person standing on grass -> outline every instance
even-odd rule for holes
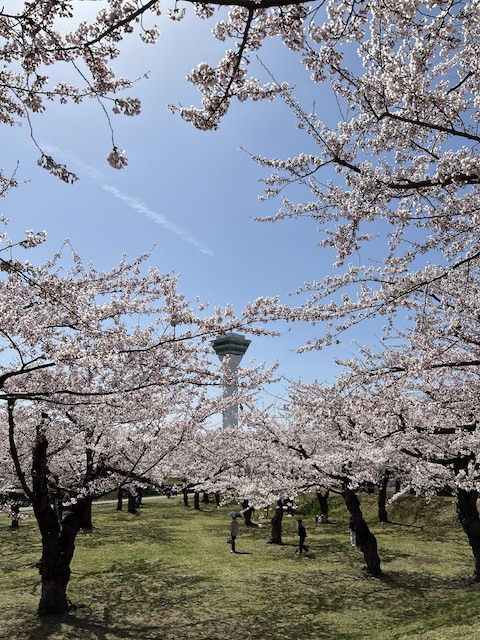
[[[309,553],[309,548],[304,544],[305,542],[305,538],[307,537],[307,533],[305,528],[301,519],[298,519],[298,529],[299,543],[299,547],[297,551],[297,555],[301,555],[302,554],[302,550],[305,550],[307,556]]]
[[[355,522],[353,516],[351,515],[349,520],[350,538],[350,543],[352,547],[356,546]]]
[[[231,524],[230,528],[231,548],[231,553],[235,553],[236,552],[235,541],[238,534],[238,523],[236,514],[232,516]]]

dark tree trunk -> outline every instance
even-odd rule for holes
[[[84,521],[86,511],[91,504],[91,499],[83,498],[73,505],[60,523],[54,508],[49,502],[47,478],[49,474],[47,463],[47,450],[48,444],[45,436],[40,433],[37,437],[33,452],[32,465],[32,479],[33,485],[32,504],[41,535],[42,543],[42,556],[39,570],[41,577],[41,595],[38,611],[39,616],[52,615],[62,615],[69,610],[69,602],[67,596],[67,587],[71,573],[70,566],[75,548],[75,538]]]
[[[117,511],[121,511],[123,508],[123,489],[121,488],[118,489],[117,498],[117,508],[116,506]]]
[[[204,491],[203,494],[202,502],[205,503],[209,503],[210,501],[208,492]]]
[[[186,487],[182,489],[183,497],[183,502],[185,507],[188,507],[189,505],[188,492],[188,487],[187,489]]]
[[[137,514],[137,510],[136,505],[137,503],[136,496],[129,492],[128,495],[128,513],[135,514]]]
[[[36,512],[37,518],[42,536],[42,557],[39,570],[42,582],[42,591],[38,611],[39,616],[50,615],[62,615],[69,610],[70,605],[67,595],[67,587],[71,574],[70,565],[75,551],[75,538],[85,518],[85,512],[90,501],[86,499],[78,502],[59,524],[53,509],[49,506],[45,509],[41,509],[41,513]]]
[[[321,490],[317,490],[316,493],[317,499],[319,503],[320,510],[320,514],[325,516],[325,521],[327,521],[329,512],[328,508],[328,504],[329,490],[327,490],[323,494]]]
[[[199,492],[195,491],[194,496],[194,507],[196,510],[200,510],[200,496]]]
[[[401,484],[399,479],[396,479],[395,482],[395,486],[394,491],[395,493],[399,493],[401,488]]]
[[[456,505],[458,517],[463,529],[467,536],[470,547],[471,546],[475,561],[475,569],[473,577],[476,581],[480,581],[480,520],[477,506],[478,492],[459,489],[457,495],[457,503]]]
[[[356,539],[356,546],[362,551],[366,565],[366,571],[373,576],[377,576],[381,574],[380,559],[378,554],[378,550],[376,538],[370,531],[363,517],[358,496],[350,489],[344,490],[343,495],[347,508],[353,519],[353,528]]]
[[[252,527],[256,526],[252,521],[253,511],[254,513],[254,508],[250,506],[247,500],[242,501],[242,507],[244,519],[244,525]]]
[[[219,492],[215,492],[215,501],[216,507],[220,507],[221,501],[221,496]]]
[[[276,509],[275,514],[271,520],[271,538],[269,542],[272,544],[282,545],[282,524],[284,512],[283,502],[278,500]]]
[[[92,516],[92,504],[90,500],[90,503],[86,506],[84,518],[81,528],[89,531],[93,529]]]
[[[387,523],[388,521],[388,515],[386,507],[387,497],[387,489],[389,478],[389,471],[385,472],[385,473],[381,483],[379,486],[378,503],[378,517],[380,522]]]

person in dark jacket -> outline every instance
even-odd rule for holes
[[[356,546],[355,522],[353,516],[351,515],[349,520],[350,538],[350,543],[352,547]]]
[[[307,555],[309,554],[309,548],[304,544],[305,542],[305,538],[307,537],[307,533],[305,528],[301,519],[298,519],[298,526],[299,546],[297,552],[296,551],[297,555],[301,555],[304,549]]]
[[[236,538],[238,535],[239,526],[238,525],[237,516],[233,514],[230,529],[231,550],[232,554],[236,552],[235,542]]]

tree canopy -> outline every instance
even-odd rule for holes
[[[217,130],[233,101],[282,99],[292,111],[292,123],[305,133],[309,149],[288,158],[254,157],[266,179],[263,199],[276,209],[264,221],[306,217],[317,222],[321,249],[335,252],[335,262],[326,272],[321,265],[308,283],[299,283],[297,303],[267,297],[250,304],[239,321],[230,308],[208,319],[196,313],[176,290],[176,279],[151,271],[148,278],[139,277],[138,265],[124,262],[110,274],[99,274],[75,257],[72,272],[63,280],[53,270],[55,262],[41,269],[4,259],[0,295],[4,303],[2,341],[13,358],[0,374],[0,398],[6,401],[11,452],[21,484],[37,504],[41,521],[39,477],[49,484],[54,476],[47,468],[46,447],[53,419],[62,439],[56,450],[74,451],[75,465],[52,459],[58,476],[77,467],[82,449],[83,492],[105,474],[120,477],[141,468],[137,452],[150,470],[189,433],[188,447],[170,461],[172,472],[186,465],[185,453],[193,461],[189,479],[199,487],[230,489],[248,500],[284,498],[308,487],[316,489],[340,481],[353,516],[362,516],[348,491],[391,470],[404,475],[408,487],[428,494],[445,485],[459,492],[459,511],[480,570],[480,521],[477,513],[464,508],[480,485],[477,445],[479,335],[479,117],[480,11],[478,0],[392,1],[323,0],[311,3],[276,0],[165,3],[159,1],[105,0],[90,20],[76,20],[77,4],[66,0],[42,0],[22,4],[6,2],[0,12],[0,123],[31,125],[31,113],[41,113],[52,102],[98,100],[112,133],[111,166],[120,170],[128,161],[115,140],[112,114],[136,115],[141,111],[132,80],[117,76],[110,64],[122,55],[122,40],[136,34],[150,46],[161,36],[156,21],[162,10],[180,24],[188,10],[213,25],[212,36],[225,44],[225,56],[214,66],[200,61],[187,78],[199,90],[200,106],[170,108],[200,130]],[[347,371],[335,385],[292,386],[288,406],[270,413],[252,405],[242,418],[243,430],[235,434],[234,464],[225,434],[188,430],[207,416],[208,398],[200,391],[193,403],[191,391],[201,389],[213,376],[204,361],[208,335],[271,321],[308,322],[318,326],[318,337],[304,346],[305,350],[334,345],[342,333],[374,316],[386,320],[377,349],[366,343],[355,359],[344,362]],[[313,109],[298,98],[295,87],[273,77],[257,60],[266,41],[274,37],[293,51],[310,75]],[[28,485],[23,465],[25,450],[16,445],[16,433],[35,445],[33,486]],[[37,145],[40,165],[68,183],[77,178]],[[50,82],[47,70],[69,64],[79,83]],[[160,415],[170,428],[164,451],[152,447]],[[138,314],[161,317],[155,325],[128,327],[121,318]],[[322,110],[326,86],[339,107],[335,123]],[[118,423],[125,425],[119,449],[101,449]],[[95,440],[101,464],[93,476],[90,445]],[[0,174],[2,194],[15,185],[15,176]],[[23,242],[34,245],[43,239],[30,233]],[[95,406],[94,421],[86,407]]]

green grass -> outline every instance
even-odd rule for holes
[[[94,507],[94,532],[79,534],[68,594],[74,606],[71,613],[63,618],[39,620],[35,615],[40,589],[38,570],[33,567],[40,557],[40,542],[34,519],[22,523],[17,533],[10,529],[7,518],[0,519],[0,639],[18,640],[226,640],[231,638],[248,640],[464,640],[480,637],[480,585],[471,581],[473,558],[466,539],[458,524],[452,498],[438,498],[428,505],[422,500],[408,496],[388,509],[392,524],[375,524],[375,496],[362,495],[362,508],[378,541],[384,576],[378,579],[365,577],[361,552],[349,545],[348,515],[339,498],[332,498],[331,524],[315,525],[313,517],[315,510],[305,505],[303,510],[312,556],[296,556],[296,519],[284,517],[283,546],[266,545],[270,532],[268,519],[265,528],[240,528],[236,554],[231,554],[226,543],[229,525],[228,508],[216,509],[213,504],[202,504],[201,512],[183,506],[181,499],[147,501],[137,517],[115,510],[115,504]]]

